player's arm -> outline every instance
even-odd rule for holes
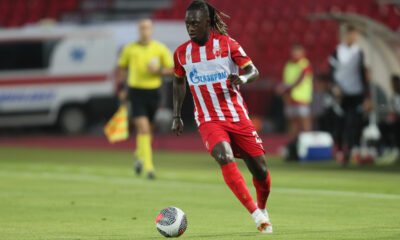
[[[259,73],[257,69],[252,62],[238,42],[229,37],[228,42],[231,58],[240,68],[244,70],[245,73],[242,75],[233,74],[229,74],[228,79],[230,79],[231,83],[237,85],[253,82],[259,78]]]
[[[185,70],[181,64],[180,63],[177,50],[176,52],[175,50],[174,57],[174,69],[175,77],[173,83],[173,116],[172,131],[178,136],[182,134],[184,125],[183,126],[183,122],[181,118],[181,112],[183,103],[186,93],[186,87]]]
[[[229,74],[228,79],[230,79],[232,84],[239,85],[253,82],[259,78],[259,73],[257,69],[254,65],[254,64],[251,63],[244,68],[242,69],[246,72],[245,73],[241,75],[233,74]]]
[[[181,118],[181,112],[183,103],[186,93],[186,81],[184,77],[180,77],[176,76],[173,82],[173,116],[172,131],[178,136],[182,134],[184,125],[183,126],[183,122]]]

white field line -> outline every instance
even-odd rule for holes
[[[77,181],[81,181],[98,183],[127,184],[133,184],[137,185],[142,183],[167,187],[173,185],[183,186],[184,185],[191,186],[196,185],[196,188],[202,187],[205,188],[222,188],[226,186],[223,184],[219,184],[196,182],[187,182],[167,179],[151,181],[145,179],[133,177],[132,178],[128,177],[104,176],[78,173],[73,174],[57,172],[36,173],[25,171],[17,171],[1,170],[0,168],[0,177],[13,177],[17,176],[35,179],[58,180]],[[314,189],[298,188],[272,187],[273,192],[286,193],[290,194],[311,195],[339,196],[344,197],[357,197],[379,199],[400,199],[400,195],[394,194],[360,192],[348,191],[332,190]]]

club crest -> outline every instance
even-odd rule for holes
[[[221,55],[221,49],[219,47],[215,47],[214,49],[213,47],[213,52],[216,57],[220,57]]]

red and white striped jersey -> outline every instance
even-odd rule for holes
[[[191,91],[195,105],[194,115],[198,126],[209,121],[226,121],[237,122],[243,119],[249,119],[247,108],[238,87],[232,84],[227,78],[229,74],[234,73],[238,75],[239,71],[238,67],[244,68],[251,64],[251,60],[246,54],[240,45],[236,41],[229,37],[213,32],[205,45],[201,46],[190,40],[178,47],[174,54],[175,69],[174,69],[176,77],[184,77],[185,75]]]

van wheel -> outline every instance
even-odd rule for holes
[[[69,134],[75,134],[82,133],[85,129],[87,122],[87,118],[82,108],[76,107],[68,107],[64,109],[63,109],[59,117],[59,125],[63,132]]]

